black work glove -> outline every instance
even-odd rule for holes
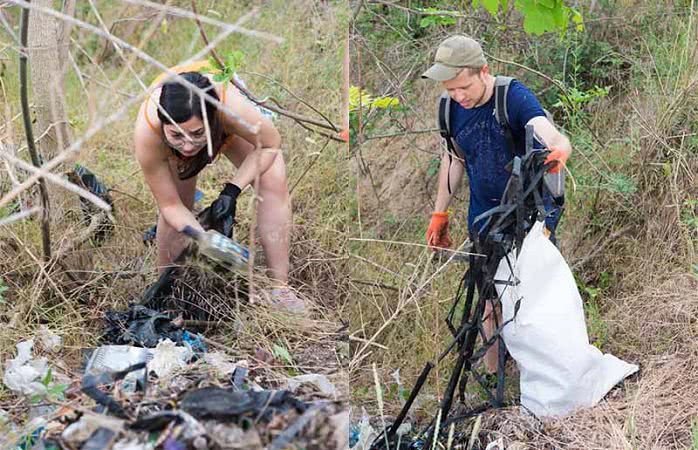
[[[230,183],[226,183],[224,188],[217,199],[213,201],[211,205],[202,212],[203,221],[203,225],[209,229],[214,229],[227,237],[232,238],[233,226],[235,223],[236,204],[237,198],[241,192],[240,188],[234,184]]]

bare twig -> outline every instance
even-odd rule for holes
[[[364,142],[365,141],[395,137],[408,135],[413,134],[420,134],[437,132],[440,130],[437,128],[430,128],[432,129],[414,130],[409,130],[398,132],[380,135],[369,136],[364,138]]]
[[[87,228],[83,229],[79,234],[69,241],[61,244],[59,249],[54,256],[55,260],[59,260],[75,248],[81,245],[89,240],[93,234],[98,228],[104,224],[104,220],[110,217],[104,212],[100,212],[100,213],[93,215]]]
[[[10,225],[15,222],[22,220],[42,210],[40,207],[33,207],[33,208],[11,215],[0,220],[0,226]]]
[[[269,76],[260,73],[241,70],[240,73],[243,74],[248,74],[260,77],[265,79],[278,86],[290,95],[301,103],[305,105],[324,119],[329,124],[333,124],[328,117],[317,108],[308,102],[292,91],[287,87],[273,78]],[[258,100],[262,103],[265,103],[267,101],[273,101],[282,109],[280,102],[272,97],[266,97],[262,100]],[[334,128],[326,127],[326,128],[334,131]],[[262,105],[266,107],[268,106]]]
[[[36,167],[8,153],[0,152],[0,157],[4,158],[11,163],[21,168],[33,173],[41,179],[45,178],[45,179],[54,183],[90,201],[100,208],[106,211],[111,211],[111,207],[105,202],[97,196],[86,190],[66,180],[42,167]]]
[[[325,144],[319,152],[318,152],[316,157],[314,158],[295,182],[289,191],[289,195],[291,195],[295,189],[314,165],[319,159],[326,148],[328,147],[329,141],[326,141]]]

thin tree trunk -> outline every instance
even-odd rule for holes
[[[31,11],[29,23],[29,56],[32,64],[31,69],[31,78],[36,120],[36,136],[42,136],[37,143],[39,151],[43,158],[50,159],[54,157],[70,143],[71,137],[63,100],[63,81],[67,59],[65,39],[65,26],[60,26],[59,21],[48,15],[35,11]],[[52,7],[52,0],[33,0],[34,4],[48,8]]]
[[[24,9],[22,13],[21,22],[21,38],[22,51],[20,55],[19,71],[20,77],[20,93],[24,124],[28,147],[34,166],[38,167],[41,165],[39,155],[34,143],[34,138],[29,108],[27,80],[27,39],[29,15],[28,10]],[[50,224],[50,213],[48,192],[45,179],[42,177],[39,181],[40,194],[42,210],[42,241],[44,262],[49,262],[51,255]]]

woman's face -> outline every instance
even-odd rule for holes
[[[195,155],[205,147],[207,143],[206,135],[203,121],[195,116],[186,121],[178,124],[179,130],[177,126],[170,124],[163,125],[163,131],[165,140],[168,145],[179,152],[185,157],[190,157]],[[185,131],[184,135],[180,130]]]

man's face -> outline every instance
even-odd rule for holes
[[[453,79],[442,82],[450,97],[464,108],[469,109],[480,105],[483,101],[486,91],[486,86],[484,78],[487,71],[486,66],[473,76],[470,70],[466,69],[462,71]]]
[[[169,124],[163,125],[163,131],[167,144],[185,157],[190,157],[195,155],[206,146],[206,137],[204,125],[201,119],[193,117],[187,121],[177,125],[186,133],[184,135],[175,125]]]

